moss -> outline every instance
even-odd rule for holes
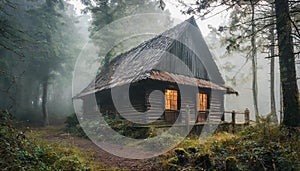
[[[226,167],[225,165],[226,171],[238,171],[239,170],[237,166],[237,159],[235,157],[231,156],[229,157],[227,157],[225,161],[226,161],[225,164],[226,162]]]
[[[111,128],[120,134],[127,137],[138,139],[143,139],[156,136],[156,130],[154,126],[146,127],[142,127],[129,121],[125,120],[121,120],[119,115],[105,115],[104,117],[105,121],[109,126]],[[66,118],[66,125],[64,129],[65,132],[70,133],[73,135],[81,137],[88,138],[81,126],[83,126],[87,132],[91,135],[101,135],[102,131],[105,134],[107,127],[97,121],[96,122],[93,118],[92,120],[87,117],[82,119],[81,124],[80,124],[76,115],[77,114],[73,114]],[[101,136],[98,137],[101,139]]]
[[[36,139],[31,138],[13,126],[13,121],[9,113],[0,111],[0,146],[1,144],[0,153],[1,154],[0,161],[0,168],[4,170],[88,170],[99,169],[104,168],[88,160],[89,156],[73,147],[67,148],[57,144],[50,144],[46,142]]]
[[[299,130],[294,130],[292,131],[283,127],[275,125],[271,122],[269,122],[269,118],[263,118],[254,126],[250,126],[234,135],[232,134],[221,132],[214,135],[205,142],[199,142],[197,138],[193,139],[187,138],[186,142],[180,143],[180,148],[176,148],[174,154],[171,154],[171,157],[178,157],[178,166],[185,168],[191,167],[200,170],[269,170],[300,170],[300,137]],[[192,142],[197,142],[199,143],[191,146]],[[185,162],[181,162],[182,159]]]
[[[168,170],[170,171],[175,170],[173,171],[178,170],[179,170],[180,166],[177,165],[178,162],[178,158],[177,157],[173,157],[169,159],[165,162],[163,162],[163,166],[164,170]]]
[[[177,157],[173,157],[169,159],[168,160],[167,162],[171,164],[177,164],[178,162],[178,158]]]
[[[210,160],[210,158],[208,154],[204,154],[206,155],[198,155],[196,158],[194,162],[196,166],[201,167],[199,168],[204,168],[206,170],[210,169],[211,167],[212,169],[212,164]]]
[[[187,152],[191,155],[195,155],[198,151],[199,150],[195,147],[188,147]]]
[[[177,148],[174,150],[176,154],[181,156],[184,155],[188,156],[188,154],[185,150],[184,148]]]
[[[182,148],[177,148],[174,150],[177,155],[178,161],[178,165],[183,166],[189,161],[189,154]]]

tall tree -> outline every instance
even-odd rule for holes
[[[120,30],[112,30],[108,35],[102,35],[100,39],[97,34],[100,29],[114,21],[128,16],[146,13],[162,13],[166,15],[170,15],[169,11],[162,11],[158,6],[158,2],[155,0],[104,0],[96,1],[93,3],[89,0],[82,0],[82,3],[87,6],[84,12],[91,12],[92,16],[92,21],[90,29],[90,36],[93,41],[96,45],[101,45],[101,48],[108,49],[112,47],[105,47],[106,44],[110,44],[115,41],[116,38],[124,33],[126,33],[126,29]],[[102,61],[102,65],[105,66],[113,58],[120,53],[125,51],[152,37],[148,35],[140,35],[125,41],[118,44],[110,50],[108,54],[102,54],[100,50],[99,56]],[[152,31],[158,30],[172,24],[171,18],[167,21],[161,21],[157,20],[156,26]],[[139,25],[142,27],[147,24],[148,19],[144,18]]]
[[[20,13],[22,6],[16,3],[12,0],[0,0],[0,56],[1,54],[0,63],[0,97],[1,95],[0,104],[0,108],[5,108],[11,111],[16,104],[16,99],[13,92],[16,88],[16,82],[23,73],[17,73],[12,70],[11,66],[13,66],[24,59],[24,54],[22,50],[22,45],[26,40],[27,38],[25,34],[23,34],[23,30],[21,25],[18,20],[16,13]]]
[[[256,38],[256,31],[255,14],[255,2],[254,2],[251,0],[250,0],[251,12],[251,50],[252,68],[252,74],[253,78],[252,81],[252,85],[253,99],[255,112],[256,120],[258,120],[259,113],[258,108],[258,93],[257,76],[257,55]]]
[[[32,121],[39,123],[47,124],[47,102],[52,103],[59,98],[53,97],[56,92],[51,91],[54,82],[61,92],[63,87],[70,86],[73,66],[81,48],[80,44],[80,36],[77,32],[75,25],[76,20],[74,16],[75,12],[73,8],[64,1],[60,0],[35,1],[29,0],[0,0],[0,90],[0,108],[5,109],[11,109],[15,116],[21,119]],[[56,108],[65,104],[71,104],[71,90],[69,89],[69,93],[60,93],[70,98],[62,97],[62,100],[51,108]],[[43,105],[43,120],[41,111]],[[48,112],[54,111],[53,109]]]
[[[67,4],[62,1],[58,1],[46,0],[46,2],[37,7],[30,10],[29,12],[31,15],[31,19],[35,23],[30,27],[30,34],[34,35],[34,39],[36,42],[33,48],[34,52],[30,54],[31,56],[31,61],[28,65],[30,69],[29,73],[31,73],[38,82],[38,86],[41,86],[41,96],[42,118],[42,122],[44,126],[49,124],[48,116],[48,112],[49,86],[54,80],[57,76],[63,77],[67,72],[64,72],[67,68],[71,74],[71,68],[73,67],[68,67],[74,65],[74,60],[77,55],[74,54],[72,48],[77,49],[72,45],[77,44],[75,40],[69,37],[73,37],[77,36],[76,33],[72,32],[72,29],[74,29],[74,21],[69,17],[65,13]]]
[[[52,70],[59,66],[58,64],[61,59],[59,55],[59,48],[54,40],[54,36],[58,30],[58,18],[59,14],[55,8],[57,1],[46,0],[41,6],[31,10],[32,18],[35,22],[35,24],[32,29],[36,40],[38,42],[35,47],[39,49],[34,54],[34,59],[35,63],[37,63],[39,67],[32,67],[33,70],[40,71],[36,73],[36,78],[41,81],[42,91],[42,120],[42,124],[45,126],[49,124],[48,115],[47,103],[48,97],[48,88]]]
[[[270,54],[270,95],[271,111],[272,119],[274,123],[278,123],[278,121],[276,113],[276,109],[275,92],[275,54],[275,26],[276,25],[272,24],[270,28],[270,37],[269,35],[270,43],[270,48],[269,46]],[[275,9],[273,1],[271,1],[271,12],[270,10],[271,16],[275,15]],[[275,22],[273,17],[270,18],[270,23],[273,23]]]
[[[229,53],[232,51],[237,51],[241,52],[245,54],[246,62],[251,61],[252,88],[252,95],[255,117],[257,121],[259,115],[258,100],[258,79],[257,74],[258,70],[257,57],[257,51],[259,50],[263,52],[264,48],[257,48],[257,42],[259,43],[259,47],[263,43],[265,43],[263,39],[265,39],[264,36],[258,36],[258,31],[263,27],[261,23],[256,18],[263,18],[262,12],[261,5],[256,1],[249,1],[251,2],[241,4],[239,5],[235,5],[235,9],[230,12],[231,16],[230,18],[231,22],[228,22],[228,26],[221,26],[219,29],[220,32],[223,32],[223,34],[219,34],[221,38],[226,40],[225,43],[227,45],[227,49]],[[234,80],[235,78],[231,79]]]
[[[293,24],[298,35],[300,35],[299,31],[295,23],[291,20],[291,16],[289,4],[289,0],[275,0],[276,26],[276,31],[278,39],[279,55],[281,80],[283,97],[284,115],[283,124],[287,126],[300,126],[299,99],[299,94],[296,80],[295,63],[295,55],[293,49],[294,48],[291,25]],[[236,5],[240,6],[244,3],[249,1],[239,1],[232,0],[218,1],[220,0],[208,1],[209,0],[200,1],[196,0],[195,5],[191,5],[187,11],[187,13],[196,13],[202,16],[202,17],[210,13],[213,8],[226,5],[227,9],[234,7]],[[293,3],[293,7],[299,7],[299,1],[290,1]],[[256,2],[266,3],[266,0],[257,0]],[[294,10],[293,13],[299,13],[299,10]],[[269,27],[266,24],[265,28]]]
[[[295,63],[294,51],[292,33],[290,12],[289,11],[289,0],[275,0],[276,24],[278,41],[280,69],[283,98],[284,112],[283,124],[287,126],[295,127],[296,126],[300,126],[300,118],[299,99],[299,95],[296,78]]]

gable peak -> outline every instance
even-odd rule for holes
[[[194,16],[192,16],[185,21],[195,26],[197,26],[196,20]]]

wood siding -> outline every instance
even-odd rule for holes
[[[116,109],[113,102],[110,89],[96,94],[98,105],[102,114],[113,114],[118,113],[129,120],[133,121],[137,121],[146,123],[155,122],[167,121],[171,123],[175,122],[178,116],[180,110],[182,112],[181,116],[178,121],[185,124],[188,119],[191,123],[200,122],[204,122],[203,117],[199,117],[201,113],[207,115],[209,111],[208,121],[219,121],[223,115],[224,107],[224,96],[223,98],[224,92],[220,91],[212,91],[208,89],[199,89],[194,92],[183,94],[178,90],[179,95],[178,102],[179,111],[175,111],[165,110],[165,100],[164,93],[166,89],[172,89],[179,90],[178,85],[159,81],[146,80],[133,84],[130,88],[129,94],[130,100],[130,104],[133,108],[129,107],[128,104],[117,104],[120,106],[118,112]],[[208,108],[207,112],[203,112],[197,110],[197,93],[199,92],[208,94]],[[119,93],[118,99],[126,100],[125,96],[122,91],[124,89],[120,88],[115,90],[118,95]],[[188,90],[194,87],[190,86],[181,86],[181,89],[185,92],[190,92],[184,89]],[[88,100],[85,100],[85,106],[90,106],[94,104],[88,104]],[[186,114],[189,113],[189,116]]]
[[[159,63],[155,68],[155,69],[177,74],[184,75],[201,79],[208,80],[210,80],[209,79],[208,75],[204,66],[198,57],[187,47],[178,41],[174,41],[174,42],[171,47],[165,55],[159,62]]]
[[[210,97],[210,107],[209,112],[208,121],[220,121],[224,113],[224,92],[218,91],[212,91]]]

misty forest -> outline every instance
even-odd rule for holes
[[[299,95],[300,73],[300,1],[296,0],[0,0],[0,159],[0,170],[220,170],[233,171],[300,170],[300,99]]]

